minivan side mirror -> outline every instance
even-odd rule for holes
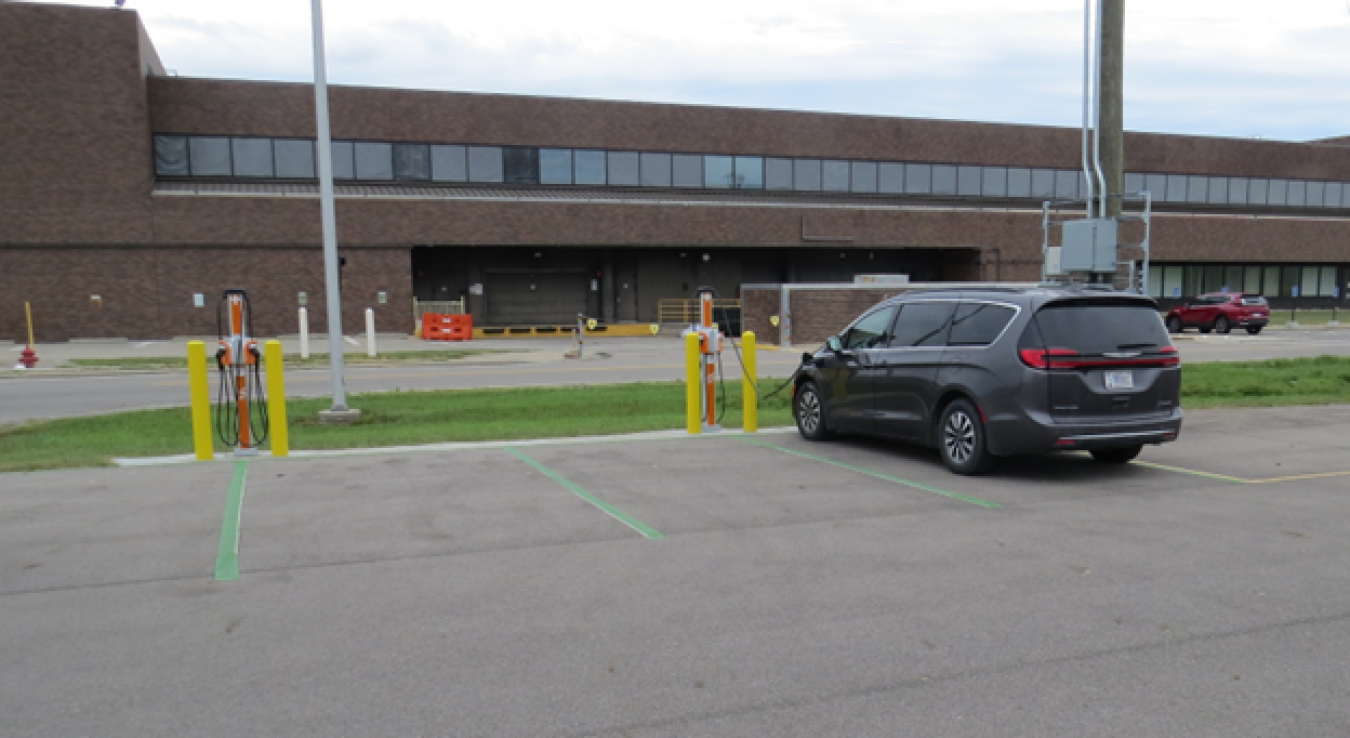
[[[832,336],[827,339],[827,345],[829,349],[836,353],[841,353],[843,350],[843,346],[841,340],[836,336]]]

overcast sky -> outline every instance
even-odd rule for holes
[[[669,3],[602,0],[493,0],[324,0],[329,78],[335,84],[530,94],[1077,126],[1081,120],[1082,2],[1071,0],[690,0]],[[1127,129],[1292,140],[1350,135],[1350,0],[1128,0],[1126,4],[1125,122]],[[311,81],[310,0],[127,0],[125,7],[139,11],[166,67],[184,76]],[[78,4],[110,6],[111,0]]]

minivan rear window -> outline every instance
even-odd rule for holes
[[[1049,305],[1038,312],[1036,318],[1046,348],[1069,348],[1083,355],[1095,355],[1131,351],[1154,351],[1171,343],[1159,315],[1152,306],[1133,304],[1098,304],[1068,302]]]

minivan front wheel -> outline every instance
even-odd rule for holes
[[[964,475],[976,475],[985,471],[992,465],[993,457],[988,451],[984,425],[974,405],[966,399],[958,399],[949,404],[944,410],[939,422],[938,445],[943,462],[952,472]]]
[[[1103,449],[1091,450],[1090,452],[1094,459],[1100,463],[1115,464],[1122,464],[1130,462],[1138,456],[1142,449],[1142,445],[1135,445],[1119,448]]]
[[[831,434],[825,424],[823,404],[816,385],[809,381],[803,383],[797,390],[793,405],[795,418],[800,434],[806,439],[816,441],[828,438]]]

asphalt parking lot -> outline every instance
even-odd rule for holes
[[[1345,654],[1350,645],[1350,549],[1342,524],[1350,512],[1350,458],[1343,452],[1350,421],[1340,407],[1192,412],[1180,442],[1146,450],[1138,464],[1109,468],[1078,454],[1011,460],[988,478],[949,475],[932,453],[859,438],[812,445],[791,434],[539,443],[428,451],[3,475],[0,513],[0,734],[17,736],[456,735],[528,736],[1117,735],[1344,735],[1350,728]]]

